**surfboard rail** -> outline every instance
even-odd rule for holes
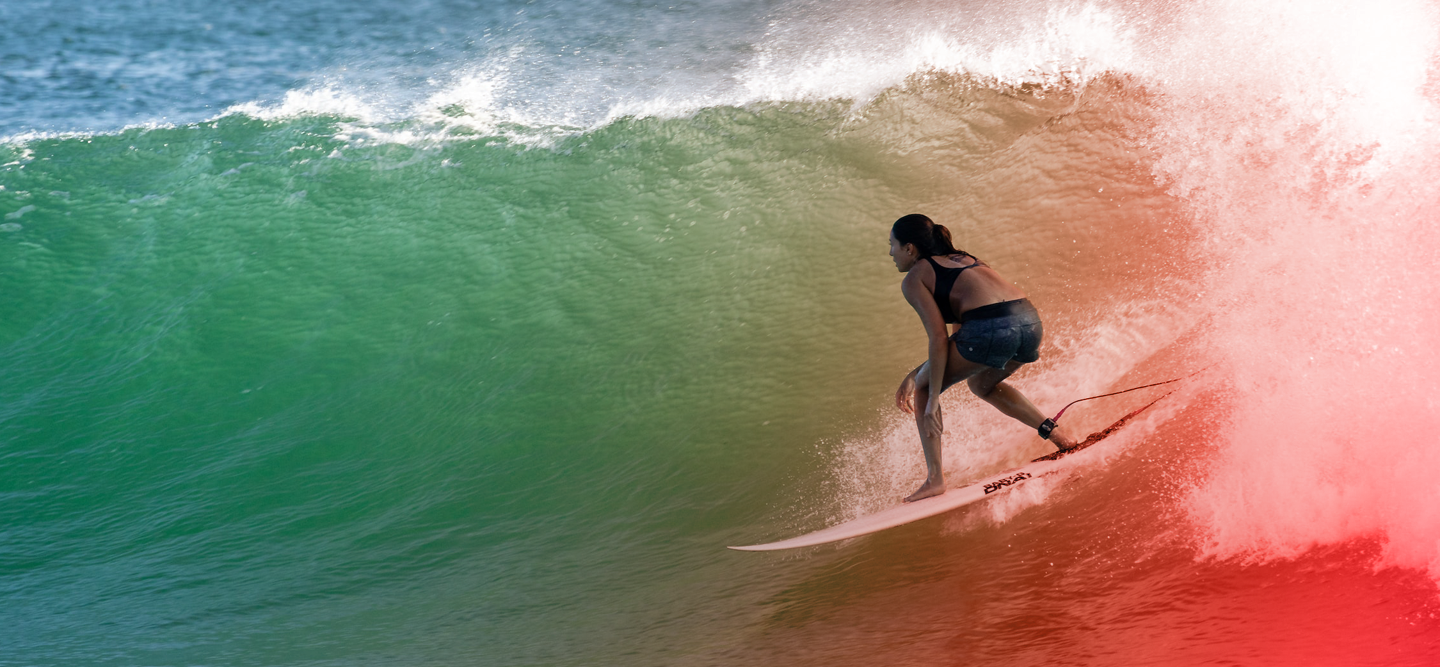
[[[726,547],[738,551],[775,551],[815,546],[863,536],[948,512],[979,501],[1030,480],[1056,472],[1059,460],[1093,446],[1123,428],[1130,420],[1170,394],[1167,393],[1126,415],[1106,429],[1092,434],[1084,441],[1072,449],[1059,451],[1037,458],[1022,466],[1001,472],[960,488],[949,489],[943,494],[901,505],[799,536],[770,543]]]

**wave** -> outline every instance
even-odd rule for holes
[[[860,143],[887,168],[925,182],[911,190],[878,186],[867,192],[963,222],[972,246],[1011,266],[1056,305],[1058,353],[1034,374],[1041,400],[1098,391],[1133,373],[1160,373],[1177,346],[1199,362],[1219,361],[1229,398],[1209,413],[1222,443],[1184,499],[1201,554],[1224,558],[1288,558],[1314,547],[1360,538],[1382,539],[1384,564],[1427,569],[1440,580],[1440,516],[1424,508],[1440,506],[1430,478],[1440,471],[1440,451],[1428,433],[1440,418],[1433,401],[1440,365],[1433,343],[1437,247],[1433,221],[1437,165],[1436,10],[1430,3],[1399,1],[1270,7],[1232,0],[1138,8],[1117,2],[957,9],[946,3],[899,3],[889,15],[869,5],[791,4],[771,18],[758,39],[728,35],[747,47],[705,66],[701,44],[680,44],[663,66],[601,60],[556,77],[558,62],[521,43],[497,48],[480,61],[433,73],[434,84],[419,91],[325,81],[290,92],[278,101],[240,104],[198,125],[136,125],[116,133],[190,130],[250,120],[323,134],[327,150],[427,147],[501,139],[517,145],[572,150],[606,132],[623,134],[645,119],[694,121],[665,126],[686,133],[735,109],[759,116],[797,110],[806,140],[839,151]],[[906,424],[880,419],[876,432],[840,446],[832,466],[843,504],[806,511],[852,513],[872,506],[905,485],[916,464]],[[978,444],[1004,424],[978,411],[951,462],[966,470],[1007,462]],[[33,160],[32,145],[107,134],[25,133],[8,137],[16,164]],[[1119,250],[1109,245],[1126,234],[1146,242]],[[1060,257],[1044,268],[1025,265],[1033,256]],[[1065,241],[1085,252],[1067,257]]]
[[[1397,658],[1434,653],[1433,580],[1440,580],[1440,446],[1436,204],[1440,202],[1436,13],[1429,3],[981,3],[794,3],[684,32],[693,15],[678,10],[643,43],[614,39],[610,22],[577,45],[516,29],[480,54],[391,76],[330,77],[217,114],[98,132],[14,134],[0,148],[0,344],[7,381],[0,391],[12,553],[4,578],[34,661],[212,662],[216,638],[280,665],[304,649],[332,662],[411,653],[445,661],[715,662],[877,662],[1090,661],[1146,642],[1177,655],[1300,655],[1339,663],[1386,645]],[[1047,412],[1080,397],[1211,368],[1073,469],[1074,475],[930,524],[779,562],[736,559],[720,545],[803,530],[892,503],[918,484],[921,460],[912,425],[889,405],[890,391],[925,349],[883,250],[886,222],[918,210],[948,224],[959,242],[1026,289],[1047,322],[1043,358],[1014,379]],[[947,397],[947,464],[956,483],[1047,450],[1034,434],[960,392]],[[1082,431],[1106,426],[1149,394],[1078,405],[1064,417]],[[551,12],[554,21],[591,22],[595,13]],[[1038,630],[1017,646],[1016,626]]]

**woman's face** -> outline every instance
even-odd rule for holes
[[[890,254],[899,272],[906,274],[918,259],[918,252],[913,244],[901,244],[892,232],[889,237],[890,245]]]

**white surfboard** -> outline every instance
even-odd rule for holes
[[[1161,399],[1157,399],[1127,415],[1109,427],[1090,436],[1075,448],[1038,458],[1023,466],[1000,473],[963,487],[951,489],[940,495],[900,505],[880,512],[786,540],[763,544],[727,547],[739,551],[772,551],[814,546],[862,536],[906,524],[953,510],[1008,490],[1028,481],[1054,473],[1060,468],[1059,460],[1094,445],[1120,429],[1131,419]]]

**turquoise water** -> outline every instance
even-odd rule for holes
[[[815,469],[815,453],[775,444],[821,438],[833,414],[853,414],[872,401],[859,391],[812,392],[817,380],[844,385],[894,366],[894,358],[825,369],[828,360],[866,355],[860,340],[803,326],[862,300],[899,315],[884,267],[866,261],[883,242],[841,184],[887,190],[845,159],[867,153],[861,141],[819,154],[804,147],[844,118],[822,107],[797,120],[787,111],[723,109],[682,121],[627,121],[545,151],[481,141],[434,149],[352,148],[333,139],[335,118],[269,122],[237,117],[186,127],[29,142],[25,159],[5,172],[5,192],[32,208],[5,240],[6,290],[8,490],[15,596],[34,590],[28,650],[93,632],[141,642],[117,662],[187,661],[218,632],[248,654],[275,626],[328,636],[343,656],[368,654],[407,636],[443,646],[448,618],[465,609],[502,638],[551,615],[611,633],[612,618],[593,618],[595,605],[635,606],[607,591],[638,585],[669,597],[703,582],[685,582],[684,570],[723,559],[709,531],[753,522],[793,469]],[[823,211],[851,219],[820,238],[797,234],[785,221]],[[867,292],[838,291],[826,267],[872,264]],[[379,614],[400,621],[381,635],[357,619]],[[144,646],[156,623],[172,628],[164,646]],[[503,653],[547,655],[500,639]],[[768,473],[749,470],[756,455],[776,462]],[[54,659],[100,660],[101,655],[61,652]],[[375,603],[327,605],[359,594]],[[796,182],[820,187],[796,198]]]
[[[1188,49],[1225,38],[1305,46],[1334,36],[1320,18],[1280,35],[1226,30],[1261,18],[1216,4],[1186,13],[1170,7],[725,4],[414,3],[352,7],[317,2],[213,7],[174,1],[79,10],[59,3],[3,9],[10,24],[50,21],[7,44],[0,168],[0,665],[499,665],[1139,663],[1427,664],[1438,654],[1433,521],[1425,475],[1438,469],[1433,441],[1385,425],[1433,421],[1434,355],[1424,347],[1430,292],[1432,160],[1402,151],[1435,138],[1424,103],[1381,97],[1337,73],[1294,88],[1283,65],[1315,67],[1312,50],[1291,62],[1264,49],[1198,73]],[[886,253],[889,221],[916,210],[951,225],[958,242],[1025,288],[1047,319],[1044,358],[1015,379],[1049,413],[1077,397],[1215,367],[1062,478],[958,513],[838,546],[763,557],[722,548],[786,537],[892,504],[918,484],[923,468],[913,428],[892,406],[895,383],[923,357],[925,341]],[[947,474],[959,483],[1048,451],[1038,438],[955,391],[947,401]],[[1355,330],[1330,323],[1337,304],[1390,327],[1369,368],[1352,362]],[[1083,430],[1106,425],[1149,394],[1081,407],[1065,418]],[[1429,72],[1398,51],[1368,76],[1396,90],[1379,72]],[[1375,15],[1424,26],[1429,14],[1401,3]],[[1332,285],[1314,266],[1352,266],[1360,276]],[[1269,431],[1274,413],[1316,425]]]

